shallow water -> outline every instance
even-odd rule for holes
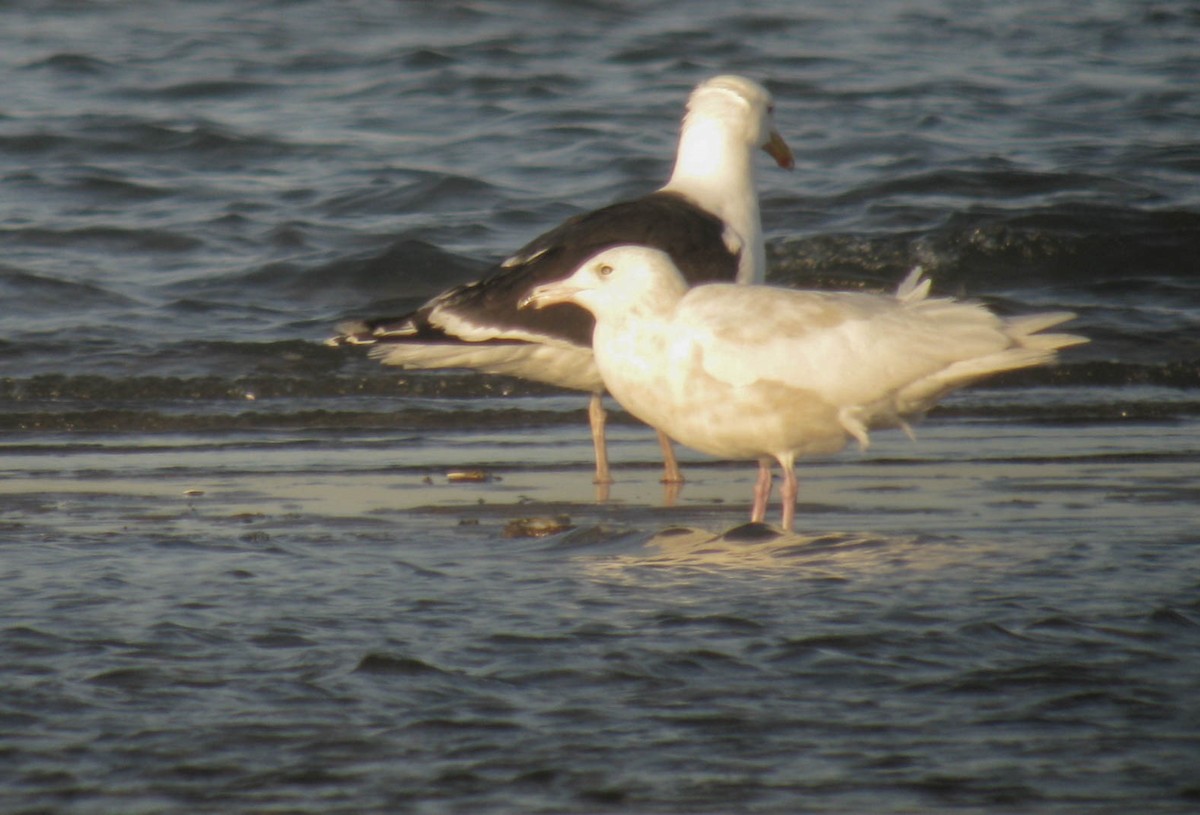
[[[406,441],[371,433],[312,438],[168,437],[151,446],[105,436],[7,455],[0,510],[4,539],[4,716],[8,810],[63,811],[767,811],[1187,811],[1195,802],[1200,566],[1194,552],[1200,447],[1196,422],[1052,425],[948,419],[928,424],[915,444],[894,433],[866,454],[805,466],[798,534],[743,523],[753,468],[690,460],[688,484],[669,502],[657,480],[656,445],[633,427],[618,433],[615,448],[627,464],[605,503],[595,503],[584,432],[455,433]],[[444,473],[482,463],[495,481],[451,484]],[[540,518],[567,525],[546,539],[521,534]]]
[[[0,810],[7,812],[1195,812],[1200,803],[1200,557],[1196,524],[1200,484],[1200,204],[1195,3],[742,3],[218,3],[189,4],[6,3],[0,12],[0,658]],[[1071,308],[1091,341],[1053,369],[1009,376],[949,399],[916,434],[879,433],[870,449],[803,463],[796,535],[745,524],[754,468],[685,452],[683,490],[664,489],[652,434],[614,409],[611,442],[618,480],[604,496],[593,486],[583,398],[535,385],[462,373],[402,373],[320,343],[340,318],[402,309],[467,278],[568,214],[652,189],[667,175],[684,94],[701,78],[726,70],[764,78],[776,94],[778,125],[798,155],[794,174],[759,168],[772,278],[792,285],[888,288],[920,263],[943,292],[979,297],[1005,312]],[[488,480],[453,484],[446,474],[471,468]]]

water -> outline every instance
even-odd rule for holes
[[[0,5],[0,802],[3,812],[1195,812],[1200,802],[1200,573],[1195,508],[1200,498],[1200,151],[1197,147],[1200,9],[1194,2],[950,2],[550,3],[214,2],[204,4],[11,2]],[[1091,341],[1053,369],[1013,375],[951,399],[918,429],[918,442],[882,432],[870,450],[802,464],[797,535],[744,527],[753,470],[684,452],[687,483],[677,495],[657,484],[658,450],[648,430],[615,413],[612,445],[618,480],[606,497],[593,488],[582,398],[535,385],[462,373],[404,374],[320,342],[341,318],[402,309],[467,278],[568,214],[646,191],[666,179],[685,92],[701,78],[730,70],[765,79],[777,95],[777,123],[798,156],[794,174],[760,165],[771,277],[796,286],[890,287],[919,262],[942,291],[980,297],[1002,311],[1071,308]],[[446,473],[475,467],[490,479],[452,484]],[[555,535],[529,538],[530,521],[563,525]]]

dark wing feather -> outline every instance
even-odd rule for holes
[[[590,345],[594,322],[588,311],[568,303],[537,310],[517,308],[519,301],[535,286],[570,275],[582,262],[603,249],[620,244],[643,244],[666,251],[691,283],[735,280],[739,258],[725,243],[725,223],[676,193],[659,192],[637,199],[616,204],[574,217],[532,241],[481,280],[450,289],[411,314],[354,323],[354,342],[396,342],[429,343],[462,341],[430,322],[433,312],[452,312],[457,319],[495,328],[499,341],[511,341],[506,332],[519,337],[540,336],[585,346]]]

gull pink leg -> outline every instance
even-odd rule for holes
[[[782,517],[781,526],[786,531],[791,531],[793,526],[796,500],[798,492],[798,483],[794,469],[794,460],[790,455],[780,459],[784,480],[781,486]]]
[[[603,406],[601,393],[593,393],[589,404],[588,413],[592,436],[596,465],[594,484],[608,484],[612,483],[608,466],[605,428],[606,424],[606,413]]]
[[[759,469],[754,491],[754,499],[751,516],[751,522],[764,522],[766,509],[769,499],[772,485],[771,464],[770,459],[762,458],[759,462]]]
[[[684,479],[678,465],[674,450],[673,443],[667,435],[658,429],[657,434],[659,443],[663,453],[664,465],[664,473],[661,483],[672,484],[682,484]]]

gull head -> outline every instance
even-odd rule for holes
[[[715,121],[735,131],[751,146],[765,150],[779,166],[791,170],[794,166],[794,155],[774,126],[774,104],[770,93],[760,84],[748,78],[736,75],[720,75],[707,80],[696,87],[689,98],[684,125],[685,129]]]
[[[630,312],[658,311],[672,308],[687,291],[686,281],[667,253],[647,246],[629,244],[612,247],[599,252],[584,262],[567,278],[535,287],[520,300],[519,307],[539,308],[562,303],[573,303],[589,310],[598,318],[617,313]]]

